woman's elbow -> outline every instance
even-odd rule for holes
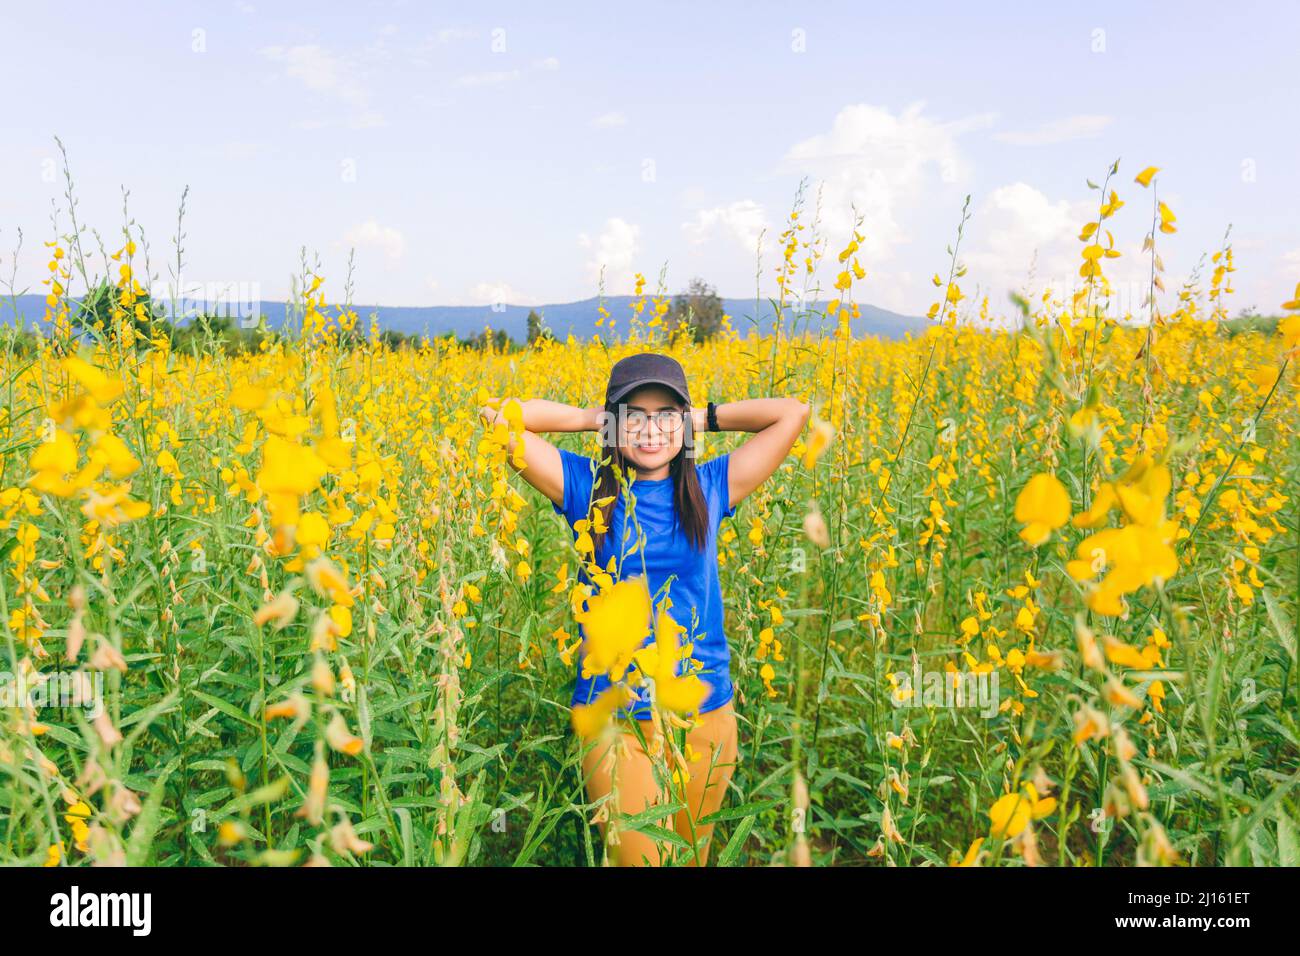
[[[810,418],[812,410],[811,405],[797,399],[790,399],[792,415],[797,418],[801,426],[806,425]]]

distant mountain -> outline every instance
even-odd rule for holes
[[[434,336],[450,332],[464,339],[477,334],[486,326],[504,331],[519,343],[527,339],[527,315],[535,308],[552,334],[561,339],[571,335],[583,340],[602,330],[597,327],[599,299],[593,298],[582,301],[541,306],[431,306],[423,307],[353,306],[359,317],[358,327],[367,327],[371,313],[377,314],[380,328],[408,334],[426,334]],[[861,317],[852,322],[854,335],[898,339],[909,333],[918,333],[926,324],[924,319],[907,316],[866,304],[859,306]],[[757,303],[752,299],[724,299],[724,307],[737,331],[742,335],[755,328],[763,334],[772,332],[775,314],[770,302]],[[610,296],[603,301],[615,324],[616,333],[629,329],[633,296]],[[18,314],[28,325],[44,316],[44,295],[22,295],[16,297]],[[285,302],[261,302],[259,308],[273,330],[285,324]],[[0,325],[14,322],[13,301],[0,297]],[[787,305],[784,328],[789,332],[793,320],[797,331],[803,331],[810,319],[794,315]],[[836,326],[833,319],[810,318],[814,329],[823,320],[829,330]]]

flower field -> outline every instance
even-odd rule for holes
[[[153,276],[130,232],[111,253],[112,319],[77,336],[69,290],[83,274],[77,235],[51,241],[48,307],[35,342],[4,329],[0,403],[0,617],[8,695],[0,712],[0,862],[33,865],[600,865],[605,855],[582,784],[578,735],[606,733],[607,714],[569,712],[579,617],[608,597],[577,584],[585,554],[551,507],[508,468],[505,424],[486,428],[477,411],[493,395],[599,405],[610,364],[635,350],[665,350],[683,363],[695,394],[721,402],[775,394],[808,400],[816,416],[784,466],[723,525],[719,548],[742,756],[714,835],[716,865],[1294,865],[1300,861],[1296,623],[1300,602],[1300,405],[1295,366],[1300,300],[1282,304],[1277,326],[1239,330],[1228,321],[1233,249],[1212,250],[1194,286],[1165,290],[1159,242],[1178,220],[1152,193],[1154,169],[1131,179],[1112,169],[1091,222],[1081,222],[1078,283],[1004,305],[973,297],[957,239],[937,266],[929,329],[901,342],[853,337],[854,302],[870,299],[871,273],[854,237],[822,236],[811,213],[797,204],[763,277],[780,312],[773,334],[746,333],[743,317],[703,343],[665,327],[668,297],[645,293],[594,342],[542,340],[514,352],[438,339],[392,349],[320,275],[304,275],[292,328],[241,354],[198,336],[183,350],[151,332],[142,301]],[[1124,202],[1149,208],[1150,302],[1131,317],[1110,310],[1111,229],[1142,235],[1147,211],[1115,224]],[[663,711],[670,738],[657,757],[672,789],[702,768],[675,713]],[[651,834],[688,859],[667,807],[616,823]],[[705,460],[741,439],[703,435]],[[593,453],[593,436],[572,435],[563,445]]]

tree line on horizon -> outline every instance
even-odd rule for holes
[[[133,315],[130,322],[137,339],[143,343],[160,335],[165,337],[174,351],[190,351],[214,346],[228,354],[239,354],[258,350],[264,340],[280,334],[266,327],[264,315],[255,328],[242,328],[232,316],[199,314],[183,325],[170,320],[161,306],[145,293],[136,299],[142,309]],[[686,289],[675,297],[664,322],[668,328],[690,327],[697,343],[713,337],[722,327],[724,315],[723,302],[715,287],[698,277],[690,280]],[[459,336],[451,331],[430,337],[432,341],[454,342],[464,347],[482,350],[490,346],[497,351],[518,351],[552,336],[541,314],[531,308],[526,320],[526,342],[518,343],[505,329],[485,330],[470,336]],[[102,335],[113,327],[112,318],[116,288],[102,280],[77,305],[71,316],[72,327],[82,335]],[[383,330],[378,338],[394,350],[407,344],[416,345],[424,338],[423,334]],[[35,348],[35,336],[24,327],[15,333],[15,347],[23,353]],[[359,343],[365,337],[356,331],[344,334],[344,343]]]
[[[276,338],[280,333],[266,327],[264,314],[255,328],[242,328],[232,316],[200,314],[184,325],[173,323],[147,293],[137,300],[144,308],[145,318],[133,317],[132,324],[138,339],[143,342],[160,334],[167,338],[173,350],[190,352],[212,345],[229,355],[257,351],[264,340]],[[664,320],[669,332],[688,327],[696,344],[717,336],[725,321],[724,304],[715,287],[700,277],[691,278],[686,289],[675,296]],[[429,337],[429,340],[480,350],[490,347],[499,352],[516,352],[553,337],[537,310],[531,308],[526,319],[524,343],[517,342],[505,329],[485,330],[466,337],[450,331]],[[71,317],[74,329],[83,334],[102,334],[111,327],[115,288],[104,280],[82,299]],[[1261,315],[1252,308],[1243,308],[1237,316],[1221,324],[1225,334],[1230,336],[1253,331],[1272,333],[1278,318]],[[426,337],[421,333],[405,333],[392,329],[380,331],[379,340],[389,347],[417,346]],[[13,347],[25,355],[35,350],[35,336],[24,327],[13,334]],[[360,343],[365,336],[357,331],[343,334],[344,345]]]

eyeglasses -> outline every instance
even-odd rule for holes
[[[674,433],[682,427],[684,419],[683,413],[677,409],[665,409],[651,414],[638,410],[626,410],[623,420],[626,430],[630,433],[638,433],[645,429],[651,420],[655,422],[662,433]]]

